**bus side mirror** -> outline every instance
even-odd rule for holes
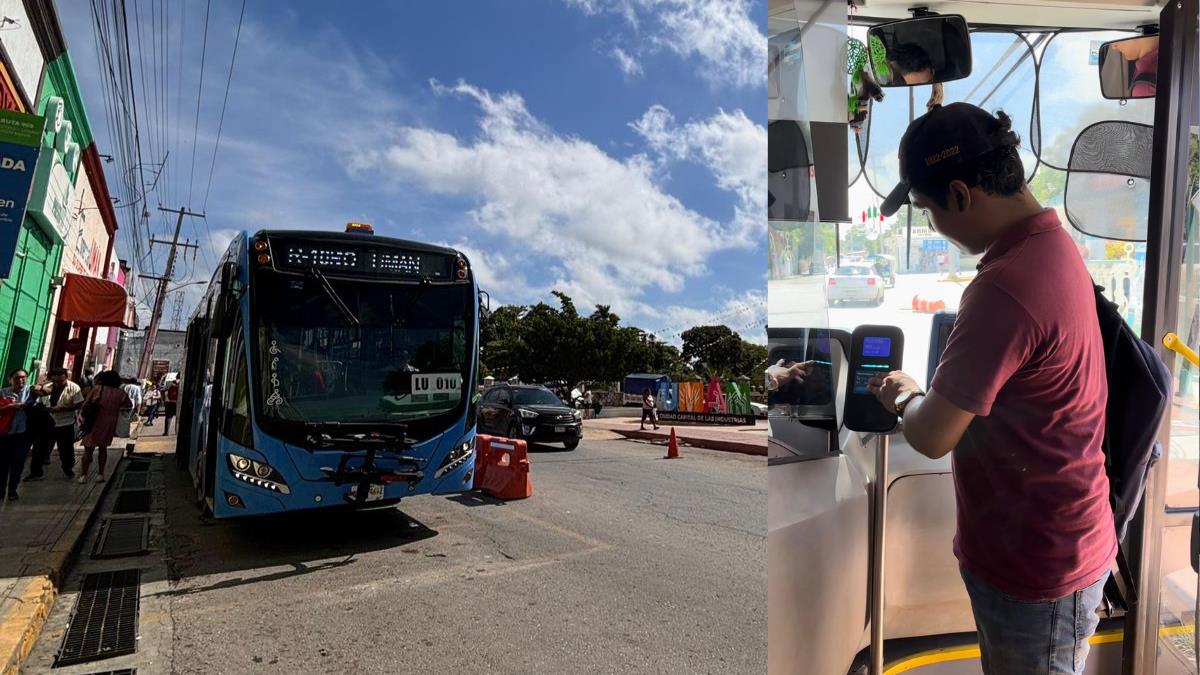
[[[230,261],[222,263],[220,277],[220,284],[222,294],[236,295],[240,290],[240,281],[238,278],[238,267],[236,262]]]
[[[960,15],[930,15],[877,25],[868,30],[868,60],[877,83],[882,87],[893,87],[927,85],[962,79],[971,75],[972,61],[969,31],[966,20]]]

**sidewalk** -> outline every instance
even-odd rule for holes
[[[58,586],[65,577],[66,568],[111,480],[100,483],[94,482],[96,463],[91,472],[92,480],[82,485],[63,476],[56,457],[52,457],[52,463],[46,467],[44,480],[20,484],[20,501],[0,503],[0,599],[0,674],[15,673],[34,642],[58,592]],[[124,439],[118,439],[108,453],[105,475],[110,480],[114,474],[125,445]],[[76,471],[81,466],[77,458]]]
[[[767,456],[767,420],[760,420],[753,426],[721,426],[705,425],[687,426],[679,424],[674,425],[679,444],[708,449]],[[615,433],[626,438],[667,442],[672,428],[671,423],[660,423],[658,431],[648,427],[643,431],[639,429],[639,417],[589,419],[583,422],[585,430],[600,430]]]
[[[116,438],[108,451],[104,483],[95,482],[96,462],[91,470],[91,480],[83,485],[63,477],[54,452],[42,481],[21,482],[19,502],[0,502],[0,675],[18,674],[22,662],[37,639],[68,571],[68,565],[76,553],[109,487],[128,442],[136,442],[138,451],[172,447],[175,439],[173,428],[170,436],[161,436],[161,420],[157,426],[141,430],[141,439]],[[80,467],[81,450],[77,447],[76,472]]]

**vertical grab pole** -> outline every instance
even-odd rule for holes
[[[871,675],[883,675],[884,663],[883,649],[884,645],[883,617],[884,611],[884,556],[889,440],[889,434],[879,434],[876,457],[873,497],[872,561],[870,583],[870,614],[871,636],[870,643]]]

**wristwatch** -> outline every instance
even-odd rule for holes
[[[905,409],[910,402],[919,396],[924,396],[926,393],[918,390],[907,390],[899,395],[894,403],[894,408],[897,415],[902,417]]]

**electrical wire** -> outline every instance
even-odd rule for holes
[[[199,82],[196,103],[196,111],[194,121],[193,139],[187,204],[190,208],[192,202],[196,149],[198,134],[198,122],[200,110],[204,75],[204,66],[206,57],[207,37],[211,0],[209,0],[206,6],[205,23],[202,44],[202,52],[200,66]]]
[[[231,59],[218,126],[206,189],[202,203],[201,211],[206,211],[207,200],[211,189],[223,125],[237,52],[246,4],[246,0],[243,0],[234,42]],[[207,221],[205,223],[207,229]]]

